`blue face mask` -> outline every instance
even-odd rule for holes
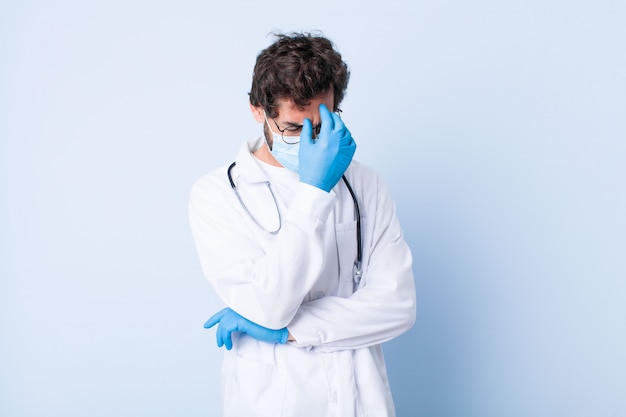
[[[269,129],[273,136],[273,143],[271,153],[278,162],[286,168],[299,173],[299,162],[300,136],[290,136],[289,139],[298,143],[290,144],[285,143],[281,134],[276,133]],[[265,116],[266,123],[270,126],[266,114]]]

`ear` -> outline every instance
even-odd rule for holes
[[[265,121],[265,116],[263,108],[260,106],[255,106],[250,103],[250,109],[255,120],[259,123],[264,123]]]

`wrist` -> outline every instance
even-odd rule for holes
[[[280,330],[281,334],[280,335],[279,344],[284,344],[288,341],[290,336],[289,332],[287,328],[284,328]]]

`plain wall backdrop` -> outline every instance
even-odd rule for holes
[[[342,115],[358,144],[356,158],[378,169],[389,184],[413,255],[418,299],[418,319],[411,331],[384,346],[399,417],[626,417],[626,7],[624,1],[519,1],[263,1],[4,1],[0,1],[0,411],[2,417],[61,416],[218,416],[220,351],[214,345],[214,330],[205,331],[201,324],[222,305],[202,275],[187,222],[187,200],[192,182],[207,171],[232,160],[241,142],[262,132],[249,113],[247,97],[256,54],[272,41],[269,31],[318,30],[333,40],[353,72]]]

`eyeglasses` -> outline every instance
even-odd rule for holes
[[[281,138],[285,143],[290,144],[295,144],[299,143],[300,139],[300,135],[302,130],[302,126],[295,125],[291,125],[286,127],[282,129],[280,127],[274,118],[271,118],[278,130],[281,134]],[[312,138],[317,138],[321,130],[321,123],[314,127],[313,125]]]
[[[274,118],[271,118],[278,130],[281,134],[281,138],[285,143],[290,145],[299,143],[302,129],[302,125],[290,125],[282,129],[280,127]],[[312,137],[313,139],[317,138],[321,130],[321,123],[317,124],[319,125],[313,126],[312,133]],[[339,108],[335,113],[340,116],[341,111]]]

